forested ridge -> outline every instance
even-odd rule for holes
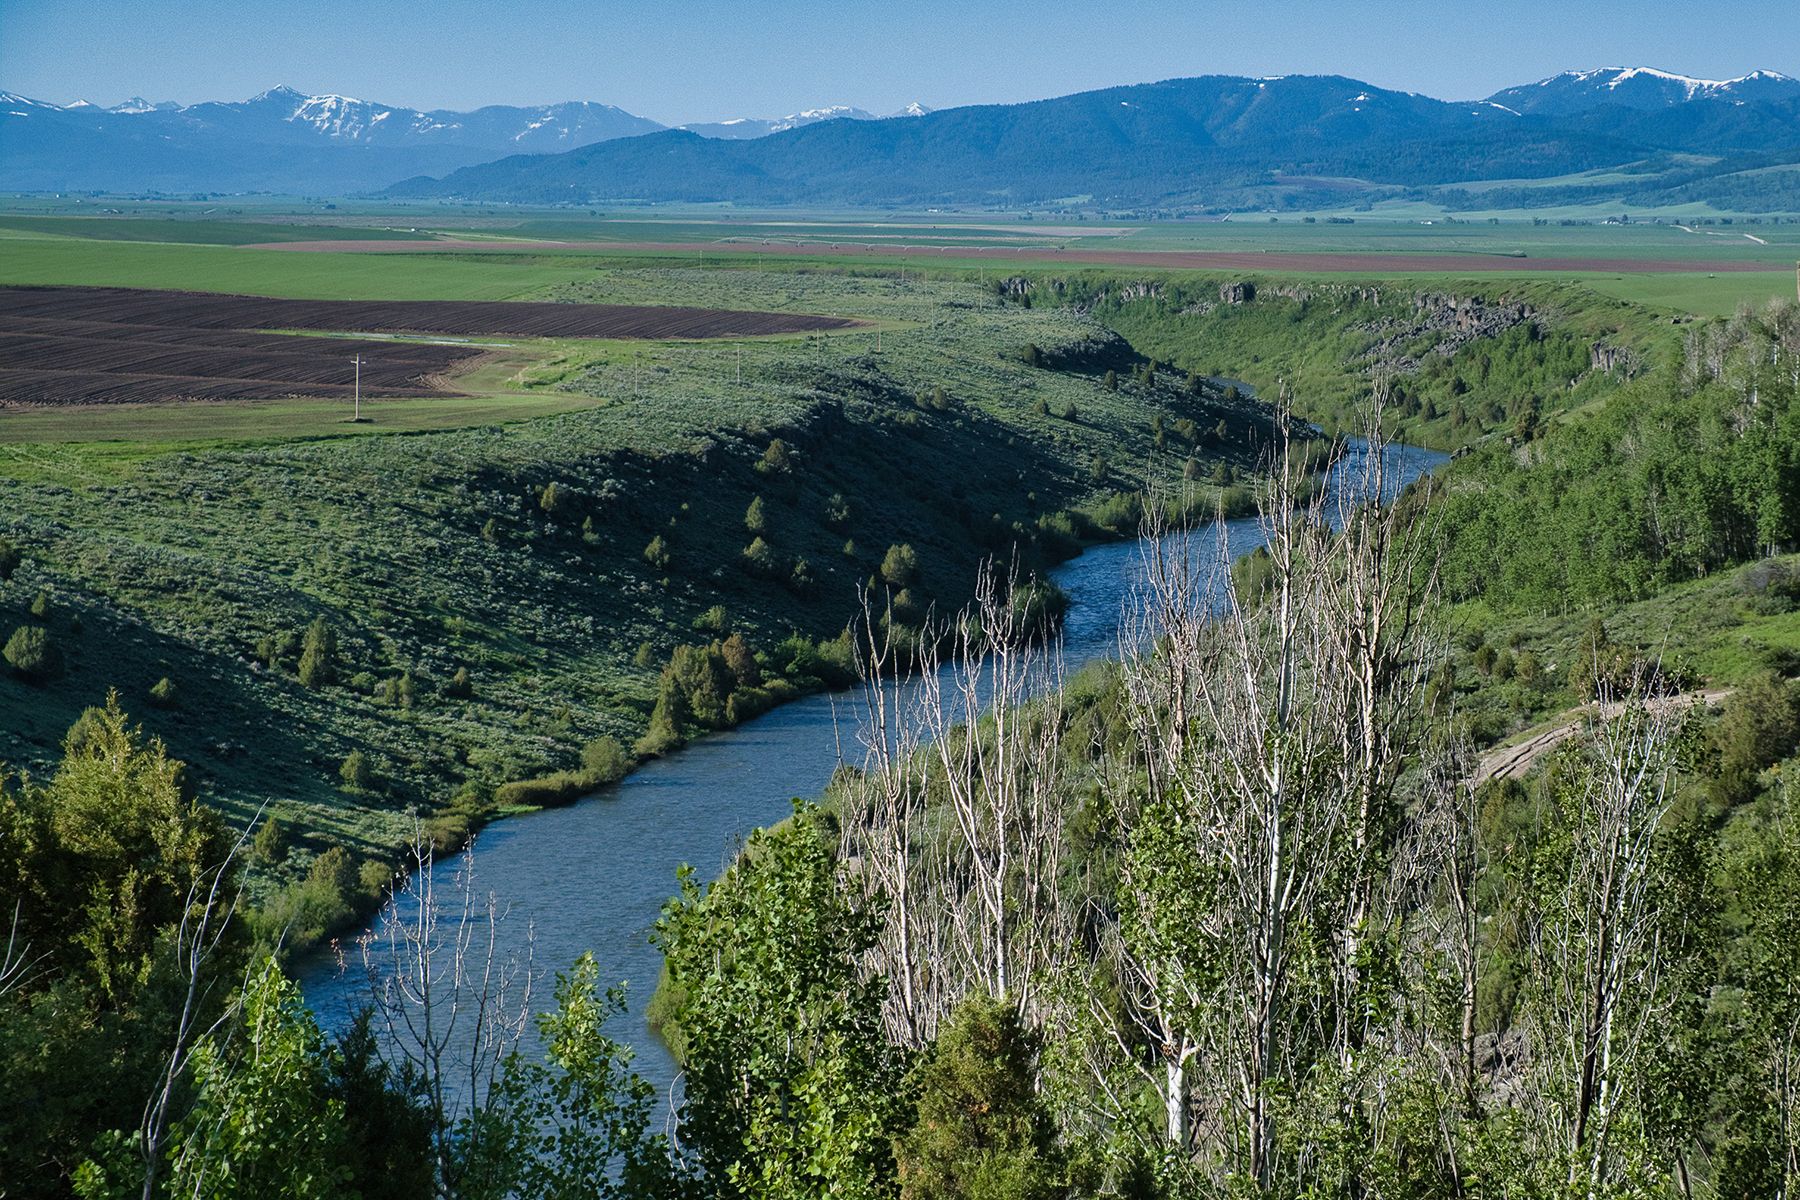
[[[403,917],[372,950],[379,974],[366,1018],[336,1040],[321,1033],[273,958],[281,934],[243,902],[243,869],[284,849],[268,824],[229,825],[196,798],[182,767],[115,702],[81,717],[53,770],[0,790],[0,891],[13,915],[0,974],[0,1182],[6,1195],[852,1197],[1786,1197],[1800,1181],[1800,831],[1792,788],[1800,753],[1800,321],[1786,304],[1646,344],[1634,370],[1596,366],[1589,337],[1530,319],[1441,355],[1424,332],[1397,353],[1419,364],[1328,398],[1333,419],[1379,445],[1397,428],[1463,438],[1472,450],[1386,509],[1353,502],[1383,492],[1379,452],[1356,458],[1361,484],[1330,497],[1313,486],[1307,446],[1277,443],[1257,495],[1268,548],[1239,563],[1197,557],[1180,538],[1154,543],[1121,660],[1060,679],[1046,605],[1001,566],[983,566],[965,612],[896,618],[917,569],[897,545],[868,583],[869,612],[833,653],[863,674],[870,759],[785,823],[755,835],[719,880],[683,875],[653,935],[669,966],[659,1006],[685,1073],[680,1097],[654,1094],[602,1026],[619,1004],[602,963],[530,964],[486,951],[505,906],[465,874],[453,897],[424,895],[426,874],[361,876],[348,855],[313,865],[341,887],[396,888]],[[1679,626],[1628,637],[1632,602],[1720,606],[1773,632],[1738,665],[1717,713],[1687,699]],[[1539,706],[1586,702],[1578,733],[1525,780],[1473,781],[1487,714],[1515,703],[1524,687]],[[660,678],[657,712],[702,726],[740,690],[763,687],[757,662],[720,627],[717,643],[683,648]],[[1307,297],[1275,306],[1171,307],[1271,340]],[[1344,296],[1334,336],[1384,344],[1369,297]],[[1198,381],[1211,336],[1151,348]],[[1586,626],[1575,648],[1547,649],[1548,614]],[[1137,503],[1153,525],[1184,509]]]

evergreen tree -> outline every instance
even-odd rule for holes
[[[975,995],[963,1002],[940,1032],[913,1076],[918,1100],[913,1126],[896,1141],[896,1154],[901,1200],[1045,1200],[1065,1194],[1052,1121],[1037,1087],[1037,1038],[1024,1027],[1012,1003]]]
[[[906,588],[916,580],[918,572],[917,556],[910,544],[890,545],[881,565],[881,577],[888,586],[895,588]]]
[[[299,679],[303,686],[316,690],[332,683],[336,674],[337,644],[336,633],[321,615],[313,621],[303,636],[299,664]]]
[[[48,632],[40,626],[19,626],[11,635],[0,654],[19,675],[28,681],[39,682],[55,674],[60,664],[60,658]]]

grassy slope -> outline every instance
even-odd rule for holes
[[[952,602],[968,587],[994,531],[1135,482],[1149,457],[1152,414],[1243,421],[1170,388],[1105,391],[1093,371],[1031,370],[1017,358],[1022,345],[1092,350],[1104,332],[1070,312],[1018,310],[965,285],[710,271],[592,272],[551,292],[559,298],[718,304],[856,313],[888,322],[879,356],[869,335],[747,345],[743,386],[735,384],[736,357],[720,346],[597,347],[546,369],[550,395],[590,407],[503,427],[229,445],[41,444],[10,449],[0,533],[26,549],[27,563],[0,591],[0,627],[20,623],[41,588],[55,603],[48,622],[71,662],[68,674],[44,687],[0,680],[0,756],[18,765],[42,765],[77,712],[115,686],[218,800],[240,816],[267,802],[299,829],[374,849],[405,833],[409,806],[435,806],[460,778],[495,781],[569,763],[581,741],[603,731],[628,739],[641,730],[657,673],[632,661],[644,641],[661,661],[703,609],[720,602],[760,648],[794,629],[830,637],[890,542],[918,547],[925,595]],[[367,673],[364,685],[313,692],[253,661],[262,636],[297,631],[322,613],[341,631],[344,676]],[[807,558],[819,585],[806,596],[741,570],[744,510],[764,494],[778,555]],[[369,795],[339,789],[337,766],[352,748],[370,754],[382,783]],[[795,448],[794,479],[772,482],[753,467],[774,435]],[[366,685],[409,670],[418,684],[412,708],[382,704]],[[183,697],[169,712],[148,709],[148,688],[166,674]],[[459,666],[470,669],[476,694],[466,702],[442,695],[442,685]],[[643,561],[642,549],[659,532],[674,549],[666,574]],[[852,501],[848,529],[828,528],[825,499],[836,491]],[[539,507],[538,492],[552,481],[572,500],[553,518]],[[918,410],[912,399],[943,386],[950,411]],[[1078,421],[1038,414],[1040,399],[1055,412],[1077,405]],[[1217,451],[1249,465],[1242,443]]]
[[[1243,378],[1265,393],[1289,385],[1302,413],[1327,425],[1342,422],[1368,390],[1370,371],[1399,352],[1417,361],[1420,369],[1393,376],[1398,390],[1412,402],[1397,409],[1396,435],[1436,448],[1456,449],[1509,424],[1520,399],[1534,400],[1541,419],[1554,419],[1610,394],[1617,379],[1588,369],[1589,346],[1597,340],[1632,351],[1642,363],[1651,363],[1678,344],[1679,330],[1643,307],[1596,294],[1584,285],[1546,280],[1383,280],[1299,283],[1248,276],[1260,289],[1253,303],[1218,304],[1218,286],[1232,276],[1175,275],[1163,282],[1161,293],[1128,300],[1103,277],[1089,277],[1086,286],[1108,292],[1092,309],[1096,317],[1128,338],[1137,349],[1182,368]],[[1422,296],[1437,302],[1446,295],[1527,304],[1537,313],[1542,339],[1524,346],[1478,338],[1445,357],[1434,350],[1446,334],[1426,327],[1418,304]],[[1398,347],[1376,353],[1377,345],[1398,337]]]
[[[1568,685],[1571,668],[1577,665],[1590,624],[1599,617],[1612,644],[1664,662],[1691,684],[1732,688],[1763,670],[1792,675],[1800,666],[1800,611],[1760,603],[1753,584],[1766,565],[1752,564],[1710,578],[1674,585],[1656,596],[1597,614],[1588,610],[1546,615],[1499,614],[1478,601],[1455,606],[1448,616],[1458,638],[1452,656],[1457,678],[1457,711],[1482,744],[1504,741],[1581,702]],[[1483,643],[1517,661],[1529,653],[1538,669],[1533,678],[1502,677],[1477,666],[1477,649]],[[1800,555],[1770,561],[1791,568],[1800,567]]]

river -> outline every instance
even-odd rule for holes
[[[507,818],[483,829],[473,847],[475,886],[502,899],[510,910],[502,929],[509,948],[521,945],[529,928],[538,969],[564,969],[586,950],[594,952],[604,981],[625,980],[631,1010],[608,1031],[634,1048],[638,1071],[665,1095],[676,1075],[675,1063],[644,1022],[644,1008],[656,985],[661,963],[647,936],[684,862],[709,879],[723,871],[748,833],[788,816],[793,797],[818,797],[842,761],[860,762],[856,696],[823,694],[800,699],[726,732],[710,734],[675,753],[645,764],[619,783],[570,806]],[[1146,549],[1140,541],[1094,546],[1051,572],[1071,601],[1063,629],[1063,657],[1068,674],[1094,659],[1117,654],[1121,612],[1141,576]],[[341,1029],[368,997],[368,981],[351,951],[351,969],[339,972],[328,960],[314,965],[301,979],[307,1002],[327,1030]],[[1389,495],[1445,462],[1447,455],[1395,445],[1388,450]],[[1246,518],[1187,532],[1203,557],[1224,532],[1234,553],[1248,553],[1262,543],[1258,522]],[[449,897],[460,857],[438,862],[437,896]],[[1354,475],[1355,445],[1333,476]],[[535,996],[539,1009],[549,1004],[547,987]]]

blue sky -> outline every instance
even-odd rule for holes
[[[667,123],[781,113],[827,103],[847,103],[886,113],[916,99],[934,107],[1040,98],[1108,85],[1198,74],[1334,73],[1447,98],[1472,98],[1569,67],[1643,64],[1717,79],[1764,67],[1800,75],[1800,1],[1694,3],[1513,0],[1368,3],[1267,0],[1034,4],[996,0],[762,1],[752,4],[582,0],[361,0],[0,0],[0,87],[64,104],[79,98],[110,105],[133,95],[182,101],[243,98],[276,84],[426,108],[576,99],[603,100]]]

